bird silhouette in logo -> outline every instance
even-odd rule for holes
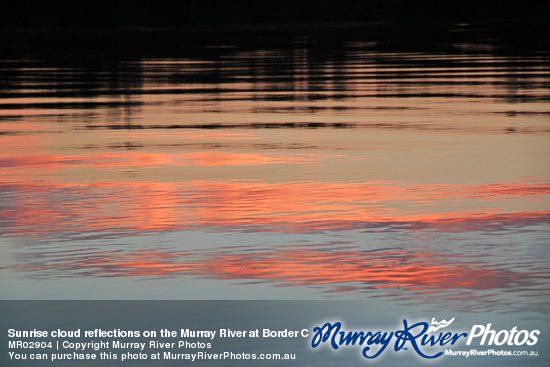
[[[450,325],[455,319],[454,316],[450,321],[442,320],[439,322],[437,322],[435,318],[432,318],[431,326],[429,327],[427,331],[428,333],[437,331],[438,330],[446,327]]]

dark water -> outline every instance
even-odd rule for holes
[[[485,25],[458,24],[451,27],[331,26],[280,28],[47,32],[12,32],[5,41],[0,64],[0,229],[3,299],[381,299],[412,307],[414,313],[442,307],[471,312],[548,312],[550,155],[550,55],[543,38],[521,38],[512,31],[495,30]]]

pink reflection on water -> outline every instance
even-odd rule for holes
[[[202,167],[225,166],[251,166],[275,164],[308,164],[328,159],[328,156],[317,154],[289,154],[285,156],[270,154],[246,153],[235,153],[205,151],[201,152],[179,153],[111,153],[80,155],[44,155],[21,157],[12,157],[0,158],[0,168],[20,168],[39,167],[43,169],[60,169],[77,166],[86,167],[124,168],[133,167],[176,166],[195,166]],[[335,158],[339,159],[348,159],[342,155]]]
[[[319,286],[329,292],[364,291],[374,291],[385,288],[383,296],[393,295],[387,290],[394,287],[396,292],[407,291],[429,295],[433,291],[461,290],[466,291],[500,289],[521,287],[550,278],[546,273],[530,271],[519,272],[499,269],[462,254],[440,254],[418,253],[394,249],[376,252],[339,249],[323,251],[323,245],[313,248],[287,248],[238,252],[239,248],[229,251],[225,249],[222,254],[206,252],[192,253],[170,253],[156,249],[127,252],[118,251],[94,252],[74,256],[51,253],[47,265],[20,264],[19,269],[26,271],[45,271],[60,274],[75,273],[110,277],[195,276],[208,278],[272,283],[277,286]]]
[[[183,158],[190,164],[203,167],[220,166],[253,166],[271,164],[306,164],[315,162],[323,159],[324,157],[318,154],[294,154],[286,156],[251,153],[231,153],[206,151],[207,152],[198,152],[186,153]]]
[[[90,184],[16,184],[0,186],[0,190],[7,205],[0,215],[8,225],[2,225],[3,233],[26,235],[30,233],[51,233],[79,231],[91,232],[134,231],[161,231],[191,228],[241,227],[246,230],[267,231],[284,229],[291,232],[360,227],[374,223],[405,224],[411,228],[432,226],[440,230],[467,231],[485,224],[489,228],[507,223],[545,220],[550,216],[550,212],[544,202],[550,192],[550,185],[545,181],[530,180],[488,185],[455,187],[440,185],[416,187],[397,182],[342,183],[310,182],[283,183],[192,181],[183,183],[138,181],[121,183],[101,182]]]

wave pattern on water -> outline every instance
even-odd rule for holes
[[[61,58],[48,53],[28,55],[25,48],[0,60],[0,239],[2,244],[0,269],[15,285],[22,278],[44,281],[46,290],[61,278],[117,279],[123,287],[137,280],[190,284],[209,278],[225,298],[224,290],[257,286],[267,293],[272,289],[307,289],[321,297],[392,297],[406,303],[434,301],[467,307],[541,307],[547,294],[550,187],[549,150],[550,55],[544,47],[511,45],[474,29],[465,29],[444,43],[411,45],[401,48],[399,43],[352,27],[345,30],[346,37],[317,30],[205,33],[198,39],[182,36],[179,46],[164,50],[157,48],[159,33],[149,33],[150,53],[106,56],[80,49]],[[79,288],[67,290],[86,297]]]

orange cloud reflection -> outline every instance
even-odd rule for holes
[[[39,167],[45,169],[60,169],[68,167],[97,167],[125,169],[129,167],[138,167],[142,168],[164,166],[196,166],[201,167],[224,166],[253,166],[273,164],[309,164],[329,158],[321,154],[289,154],[284,156],[272,154],[216,152],[212,151],[203,151],[201,152],[179,153],[140,153],[134,152],[79,155],[47,155],[12,157],[0,158],[0,168],[18,168]],[[353,157],[337,156],[336,159],[354,159]],[[11,172],[12,177],[15,172]]]
[[[240,228],[244,230],[271,231],[283,229],[292,232],[369,227],[374,224],[406,224],[410,229],[429,226],[446,231],[464,231],[497,227],[507,223],[546,220],[550,217],[545,201],[550,191],[550,185],[545,181],[531,180],[488,185],[455,187],[438,185],[419,187],[408,186],[398,182],[345,183],[341,182],[297,182],[285,183],[192,181],[182,183],[141,181],[120,183],[100,182],[84,185],[24,184],[0,185],[5,203],[9,204],[0,215],[9,225],[2,227],[3,234],[47,233],[81,231],[94,232],[178,230],[184,228]]]

